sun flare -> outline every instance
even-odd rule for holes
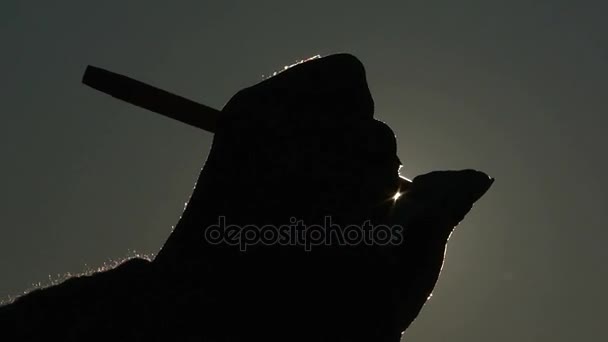
[[[392,196],[393,201],[397,201],[402,195],[402,192],[397,191],[393,196],[393,198]]]

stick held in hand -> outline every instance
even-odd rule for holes
[[[215,132],[218,118],[220,111],[185,98],[122,75],[97,67],[89,65],[85,71],[82,82],[86,85],[124,101],[140,107],[204,130],[212,133]]]

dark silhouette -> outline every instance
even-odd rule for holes
[[[15,336],[15,340],[70,340],[283,341],[396,341],[416,317],[432,291],[441,269],[449,234],[494,182],[486,174],[472,170],[434,172],[408,180],[400,178],[395,136],[388,126],[372,117],[374,107],[361,62],[349,54],[339,54],[303,62],[234,95],[210,127],[203,123],[198,127],[215,130],[213,145],[191,198],[172,234],[153,261],[132,258],[110,271],[70,279],[56,286],[31,292],[0,309],[1,333]],[[331,231],[340,232],[368,227],[393,227],[390,244],[377,235],[372,242],[346,235],[320,244],[319,236]],[[128,81],[115,96],[162,113],[180,109],[158,103],[167,94],[157,92],[146,107],[146,93],[128,89]],[[215,235],[222,220],[242,234],[239,246]],[[287,225],[294,228],[281,236],[293,239],[278,241],[262,234]],[[306,238],[303,244],[293,241],[298,234]],[[189,107],[196,113],[197,104],[190,102]]]

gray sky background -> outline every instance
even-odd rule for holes
[[[392,126],[398,138],[403,175],[410,178],[433,170],[472,168],[483,170],[498,180],[458,228],[450,242],[447,258],[436,292],[406,336],[415,341],[607,341],[608,273],[606,265],[608,165],[606,154],[608,67],[606,2],[600,1],[327,1],[5,1],[0,4],[0,156],[0,299],[15,295],[67,272],[78,273],[136,253],[153,254],[159,250],[179,217],[210,147],[211,135],[123,103],[81,85],[80,80],[87,63],[117,71],[220,109],[237,90],[261,81],[262,75],[312,55],[351,52],[365,63],[378,117]]]

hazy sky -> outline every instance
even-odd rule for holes
[[[602,1],[529,0],[525,1],[246,1],[2,1],[0,5],[0,157],[0,299],[16,294],[67,272],[76,273],[137,253],[153,254],[159,250],[179,217],[208,152],[212,136],[205,132],[112,99],[79,83],[87,63],[123,73],[220,109],[237,90],[261,81],[262,75],[311,55],[350,52],[364,61],[376,107],[376,117],[390,124],[397,136],[404,175],[410,178],[433,170],[476,168],[497,178],[493,187],[458,228],[450,241],[446,263],[433,297],[406,336],[415,342],[538,341],[608,341],[608,272],[605,242],[608,238],[608,164],[604,131],[608,125],[608,5]]]

